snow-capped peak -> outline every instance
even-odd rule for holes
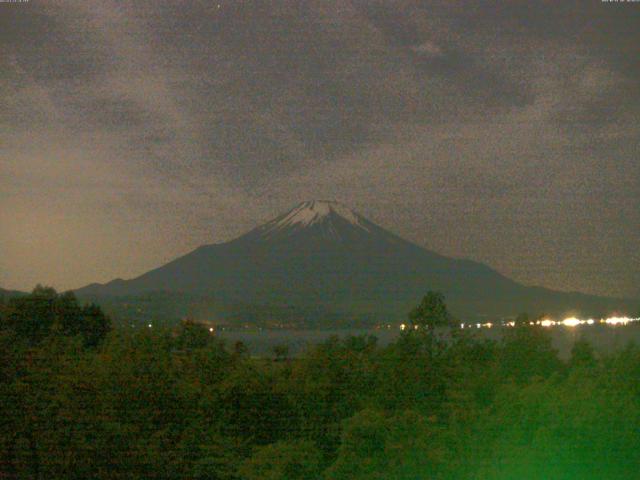
[[[269,233],[285,229],[296,228],[304,228],[322,222],[331,217],[332,214],[336,215],[352,225],[365,230],[369,231],[362,218],[357,214],[345,206],[335,201],[315,200],[302,202],[285,215],[265,225],[265,233]]]

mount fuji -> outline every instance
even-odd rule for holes
[[[508,317],[524,311],[534,315],[576,313],[593,315],[632,308],[627,301],[525,286],[509,279],[487,266],[471,260],[448,258],[409,242],[384,229],[336,201],[305,201],[288,212],[229,242],[202,246],[179,258],[130,280],[115,280],[105,284],[92,284],[76,291],[80,297],[117,302],[139,297],[151,298],[155,295],[168,295],[174,299],[185,299],[183,310],[206,312],[221,312],[214,307],[223,305],[227,316],[232,312],[252,312],[250,316],[257,317],[267,310],[273,316],[273,308],[295,310],[302,316],[365,317],[376,321],[400,319],[429,289],[443,292],[453,313],[461,319]]]

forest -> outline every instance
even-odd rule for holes
[[[640,350],[635,344],[605,356],[597,353],[587,342],[577,340],[568,359],[559,359],[545,328],[521,322],[497,340],[482,339],[468,331],[446,328],[448,315],[442,295],[429,293],[409,315],[407,331],[389,346],[378,346],[375,337],[333,337],[293,358],[283,345],[267,357],[254,357],[242,343],[228,345],[202,325],[186,322],[175,328],[129,329],[114,326],[97,305],[81,305],[74,295],[39,286],[30,294],[0,303],[0,479],[125,479],[316,480],[369,479],[637,479],[640,451]]]

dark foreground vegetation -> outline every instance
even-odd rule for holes
[[[577,342],[567,363],[559,359],[546,332],[539,327],[522,326],[508,330],[498,343],[479,339],[457,330],[447,342],[439,338],[434,327],[447,321],[441,297],[431,295],[410,315],[410,329],[394,343],[381,349],[373,337],[336,338],[314,347],[300,358],[289,359],[285,346],[276,350],[271,358],[252,358],[241,343],[227,347],[204,327],[190,323],[173,330],[112,330],[98,306],[80,307],[73,296],[38,287],[30,296],[13,299],[0,306],[0,478],[41,479],[263,479],[635,479],[640,465],[640,350],[633,346],[604,358],[597,357],[587,343]]]

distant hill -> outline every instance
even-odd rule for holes
[[[141,296],[172,297],[175,305],[184,304],[179,310],[186,314],[189,305],[202,315],[216,317],[216,311],[235,316],[257,317],[260,307],[301,312],[299,316],[309,315],[310,311],[373,319],[400,319],[429,289],[444,292],[453,313],[463,319],[506,317],[525,311],[531,314],[570,314],[597,315],[638,309],[638,302],[526,286],[509,279],[487,266],[471,260],[448,258],[413,244],[378,226],[339,203],[326,201],[309,201],[229,242],[202,246],[175,260],[130,280],[117,279],[106,284],[92,284],[78,290],[77,295],[97,300],[106,299],[114,305],[127,296],[129,303]]]
[[[0,289],[0,299],[5,299],[18,296],[24,295],[27,293],[14,290],[8,290],[1,288]]]

